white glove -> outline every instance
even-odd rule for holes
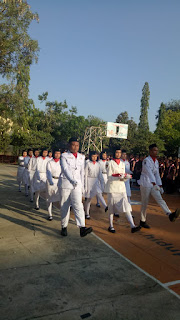
[[[158,185],[154,185],[153,188],[154,190],[159,191],[160,191],[160,187]]]
[[[164,191],[163,187],[160,187],[160,193],[163,194],[164,192]]]
[[[120,179],[120,181],[124,181],[125,175],[126,174],[121,174]]]
[[[76,187],[78,183],[76,183],[78,182],[74,180],[73,182],[72,180],[72,184],[74,188]]]

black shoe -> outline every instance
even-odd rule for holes
[[[28,194],[25,194],[26,197],[28,197]]]
[[[134,233],[140,230],[141,228],[140,224],[138,227],[131,228],[131,233]]]
[[[19,192],[21,192],[20,188],[18,191]]]
[[[115,213],[114,214],[115,217],[119,217],[119,214]]]
[[[87,227],[89,228],[85,227],[81,227],[80,230],[80,236],[83,237],[85,236],[93,231],[92,227]]]
[[[97,202],[96,207],[100,208],[100,204],[98,203]]]
[[[51,217],[50,215],[47,219],[47,220],[52,221],[53,219],[52,215]]]
[[[105,212],[109,211],[108,210],[108,205],[105,209]]]
[[[33,203],[33,199],[30,199],[30,202]]]
[[[90,215],[85,215],[85,219],[89,219],[88,220],[90,219]]]
[[[35,207],[35,210],[39,210],[39,207]]]
[[[114,233],[116,232],[114,228],[113,227],[109,227],[108,230],[109,232]]]
[[[146,222],[145,220],[144,222],[140,220],[140,226],[144,228],[150,229],[150,227]]]
[[[170,214],[169,215],[169,219],[172,223],[173,222],[177,219],[180,214],[180,209],[176,209],[176,211]]]
[[[62,227],[61,234],[63,236],[67,236],[67,227],[63,228]]]

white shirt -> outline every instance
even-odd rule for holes
[[[69,189],[80,188],[84,191],[84,172],[85,160],[85,156],[79,153],[77,153],[77,158],[69,151],[64,153],[63,153],[61,157],[61,173],[58,184],[58,187],[64,189]]]
[[[98,162],[100,166],[102,174],[107,174],[108,161],[107,160],[103,161],[101,158]]]
[[[52,181],[53,183],[53,179],[58,179],[56,178],[60,179],[59,178],[61,171],[60,161],[55,162],[53,158],[52,160],[48,161],[46,169],[47,179],[51,185]]]
[[[119,164],[119,166],[114,160],[110,160],[108,165],[107,172],[107,176],[108,180],[105,187],[105,192],[108,193],[121,193],[126,192],[125,184],[124,181],[120,181],[120,179],[121,178],[112,176],[112,174],[116,174],[125,173],[125,165],[121,160]]]
[[[36,171],[37,163],[37,159],[39,159],[34,156],[32,156],[29,161],[28,166],[28,171]]]
[[[159,164],[158,160],[154,160],[156,161],[154,162],[151,156],[149,156],[143,160],[142,166],[142,170],[141,175],[139,180],[137,181],[139,185],[146,187],[153,187],[153,183],[157,184],[158,186],[162,185],[162,182],[159,173]]]

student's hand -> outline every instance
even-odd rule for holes
[[[160,187],[159,186],[155,184],[153,187],[154,190],[159,191],[160,191]]]
[[[160,188],[160,193],[163,194],[164,192],[164,190],[162,186]]]

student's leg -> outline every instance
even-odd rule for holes
[[[91,198],[86,198],[84,206],[85,210],[85,216],[86,218],[90,218],[90,214],[89,214],[91,202]]]
[[[36,191],[35,194],[35,209],[39,209],[39,201],[40,191]]]

